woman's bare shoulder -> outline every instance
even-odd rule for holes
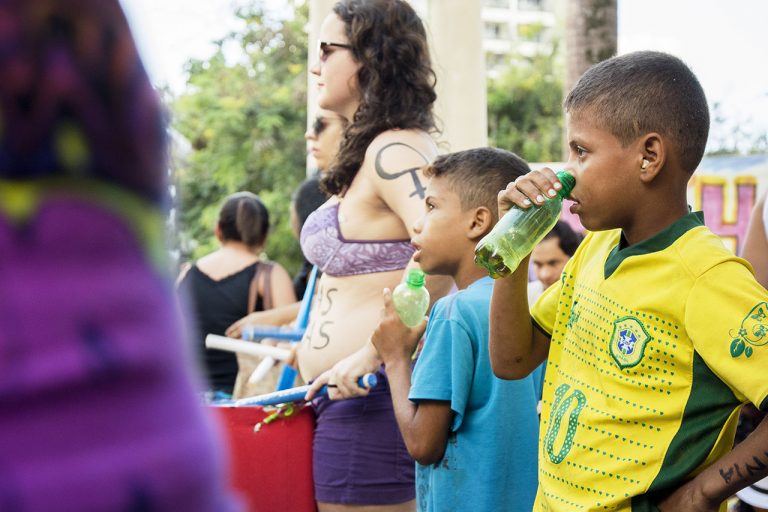
[[[363,167],[382,178],[386,179],[391,175],[422,167],[432,162],[437,155],[437,146],[429,134],[420,130],[388,130],[380,134],[372,141],[367,150]]]
[[[383,152],[406,153],[416,152],[422,154],[431,161],[437,155],[437,145],[431,135],[423,130],[413,129],[402,130],[398,129],[391,129],[378,134],[371,142],[366,152],[366,158],[373,157]]]

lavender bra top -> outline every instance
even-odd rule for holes
[[[404,269],[415,251],[409,240],[347,240],[342,236],[338,220],[339,202],[334,205],[316,210],[306,220],[300,235],[301,248],[306,259],[317,266],[322,272],[335,277],[365,274]]]

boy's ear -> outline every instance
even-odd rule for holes
[[[474,208],[468,232],[467,233],[467,237],[471,239],[479,239],[489,232],[493,226],[493,214],[489,209],[481,205],[480,207]]]
[[[638,163],[640,173],[639,175],[642,182],[649,183],[655,179],[662,169],[666,161],[666,141],[657,133],[653,132],[645,135],[641,138],[640,145],[640,160]]]

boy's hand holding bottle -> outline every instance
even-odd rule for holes
[[[498,198],[499,217],[501,218],[512,206],[516,206],[525,210],[532,205],[539,205],[543,204],[545,200],[555,197],[562,188],[562,184],[556,173],[551,169],[546,167],[536,171],[532,171],[512,182],[508,184],[507,188],[499,193]]]
[[[410,364],[411,356],[423,335],[427,324],[426,316],[417,326],[410,328],[405,325],[396,311],[392,299],[392,292],[386,287],[383,292],[384,304],[384,310],[382,319],[372,335],[371,339],[385,365],[393,364],[398,361],[406,361]]]
[[[493,229],[477,244],[475,260],[477,264],[487,269],[491,277],[495,279],[510,275],[528,255],[554,225],[559,217],[562,209],[562,201],[569,195],[575,184],[574,176],[564,171],[555,174],[550,168],[545,168],[540,171],[532,171],[509,184],[498,196],[499,221]]]

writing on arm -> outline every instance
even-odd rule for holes
[[[392,142],[382,147],[376,155],[374,166],[378,176],[385,180],[396,180],[406,175],[410,175],[413,181],[414,191],[410,193],[409,197],[417,196],[421,199],[425,199],[425,193],[426,189],[419,177],[418,172],[421,168],[421,166],[412,167],[399,171],[391,173],[385,170],[382,162],[382,155],[387,149],[396,146],[402,146],[414,152],[424,161],[424,166],[431,161],[415,148],[407,144],[399,142]]]

